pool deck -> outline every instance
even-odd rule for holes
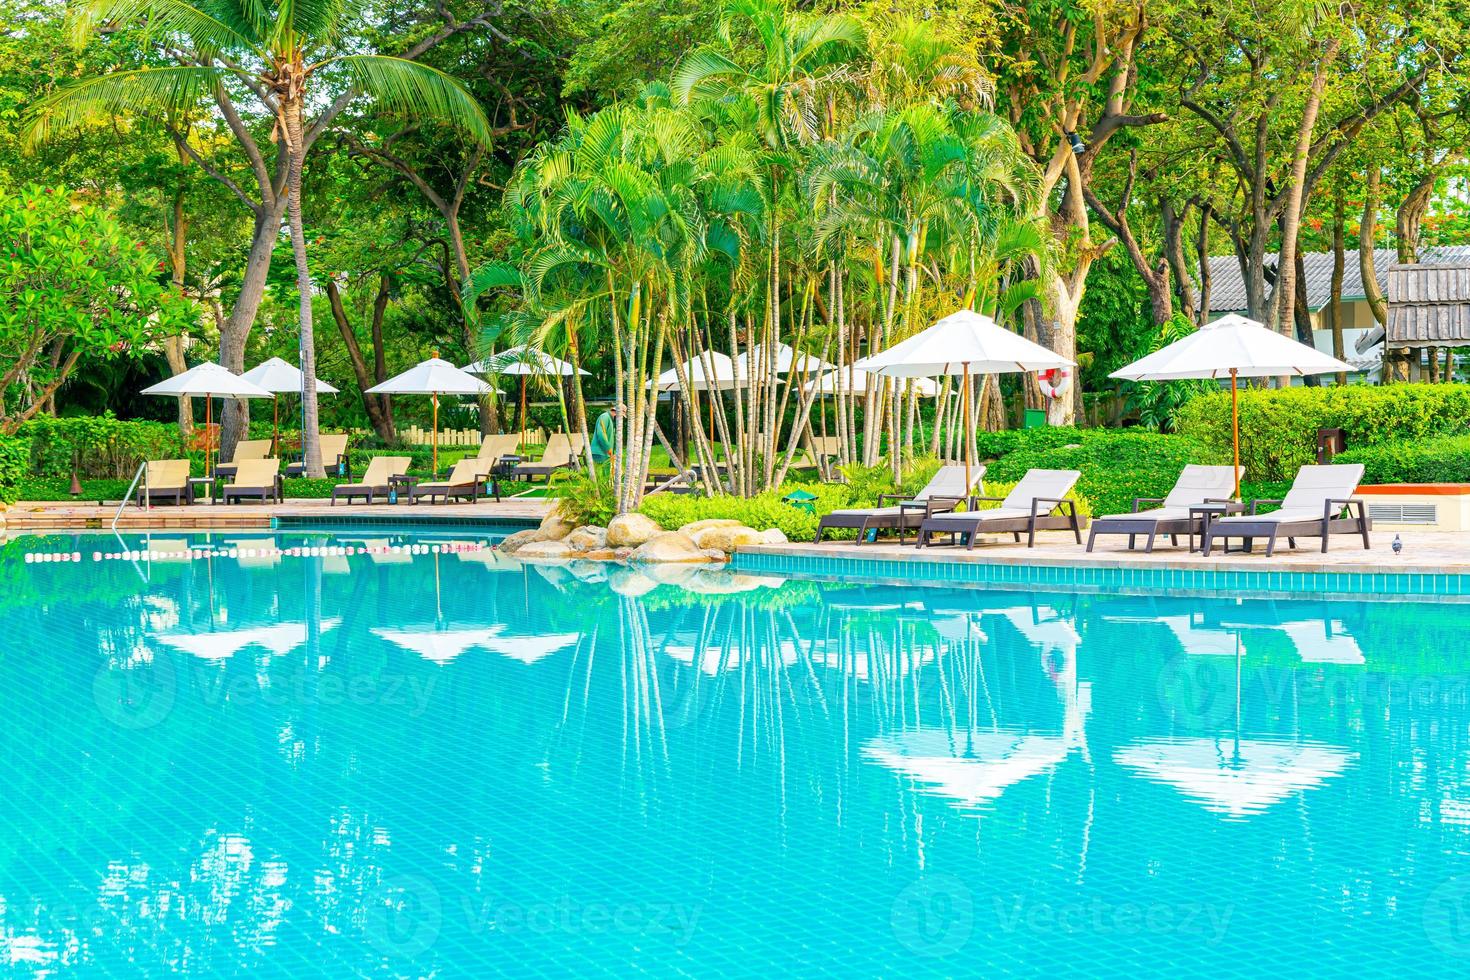
[[[1282,539],[1275,554],[1268,558],[1260,541],[1252,553],[1213,553],[1208,557],[1189,551],[1182,536],[1178,548],[1160,540],[1152,554],[1127,549],[1125,536],[1100,537],[1091,555],[1066,532],[1039,532],[1035,549],[999,537],[984,539],[972,550],[946,546],[922,548],[885,542],[859,545],[851,541],[751,546],[740,550],[744,553],[934,563],[966,563],[1065,567],[1140,568],[1167,570],[1240,569],[1263,571],[1435,575],[1470,574],[1470,532],[1384,530],[1371,533],[1371,550],[1362,549],[1359,542],[1345,535],[1332,537],[1329,552],[1322,554],[1319,539],[1302,539],[1293,551]],[[1396,533],[1404,543],[1400,555],[1394,555],[1391,545]]]
[[[328,499],[293,499],[280,504],[198,504],[181,506],[161,505],[148,509],[132,506],[125,508],[117,526],[129,530],[169,528],[268,528],[274,518],[319,521],[333,521],[366,518],[387,522],[398,520],[417,522],[432,519],[457,522],[469,519],[541,520],[553,501],[535,498],[505,498],[500,501],[439,504],[356,504],[331,506]],[[13,532],[110,527],[118,506],[71,502],[19,502],[4,513],[0,528]]]

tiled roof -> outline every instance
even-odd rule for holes
[[[1246,311],[1246,293],[1239,263],[1234,255],[1212,256],[1209,260],[1212,282],[1210,301],[1212,314]],[[1333,255],[1325,251],[1303,254],[1308,305],[1314,311],[1326,306],[1330,300]],[[1447,265],[1470,265],[1470,245],[1432,247],[1422,251],[1420,264]],[[1343,299],[1347,302],[1365,299],[1356,250],[1350,250],[1345,257],[1343,289]],[[1396,251],[1388,249],[1375,250],[1375,272],[1381,289],[1387,290],[1389,274],[1398,265]],[[1276,255],[1267,255],[1265,264],[1273,271],[1277,260]],[[1268,281],[1267,296],[1271,288]]]
[[[1435,346],[1470,342],[1470,263],[1456,265],[1423,264],[1398,266],[1388,276],[1387,294],[1389,305],[1387,332],[1390,344],[1396,346]]]

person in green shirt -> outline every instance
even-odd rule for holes
[[[590,439],[589,448],[594,464],[601,464],[607,461],[613,454],[616,442],[616,424],[621,415],[621,406],[615,405],[599,415],[595,421]]]

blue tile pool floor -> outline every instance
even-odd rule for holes
[[[0,971],[19,976],[912,976],[1448,976],[1470,969],[1470,656],[1463,604],[1141,596],[819,581],[720,571],[531,566],[463,546],[486,540],[469,527],[428,535],[369,528],[339,535],[237,532],[128,539],[139,560],[92,560],[113,538],[20,539],[0,549]],[[24,561],[25,552],[81,553],[81,562]]]

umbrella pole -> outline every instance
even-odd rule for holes
[[[526,392],[527,376],[522,373],[520,385],[520,443],[523,448],[526,437],[526,414],[527,410],[526,399]]]
[[[1238,501],[1241,494],[1238,400],[1237,381],[1238,369],[1232,367],[1230,371],[1231,377],[1232,431],[1233,441],[1233,458],[1235,485],[1234,496]]]
[[[212,423],[212,396],[206,396],[206,459],[205,476],[212,474],[212,468],[210,464],[211,451],[213,442]]]
[[[431,442],[432,452],[432,461],[431,468],[434,476],[436,479],[438,474],[437,463],[437,435],[438,413],[438,396],[436,392],[431,394],[433,408]]]
[[[971,472],[972,440],[970,431],[970,397],[969,362],[964,362],[963,369],[961,435],[964,441],[965,479],[966,493],[968,494],[971,483]]]
[[[278,430],[279,420],[279,393],[273,394],[273,424],[272,455],[279,458]]]

